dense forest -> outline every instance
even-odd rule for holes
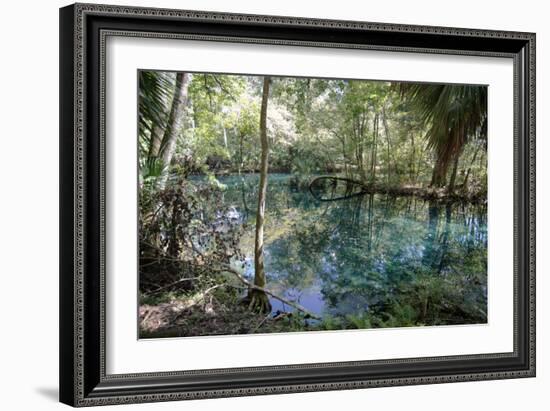
[[[373,81],[139,71],[139,112],[140,336],[147,337],[201,335],[474,323],[486,322],[486,297],[487,87],[471,85],[428,84]]]

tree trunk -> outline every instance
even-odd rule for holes
[[[390,182],[391,170],[392,166],[394,169],[394,174],[397,175],[396,167],[392,157],[392,149],[391,145],[389,128],[387,120],[385,104],[382,109],[382,116],[384,128],[384,133],[386,138],[387,144],[387,156],[388,162],[387,169],[386,174],[387,172],[387,185],[389,186]]]
[[[374,184],[376,180],[376,174],[377,152],[377,142],[379,130],[379,117],[376,113],[373,122],[373,143],[371,153],[371,182]]]
[[[432,179],[430,186],[440,188],[446,186],[446,179],[448,168],[451,163],[454,163],[454,168],[457,168],[457,163],[466,142],[465,127],[462,122],[458,127],[453,130],[453,135],[448,137],[445,146],[436,150],[437,160],[433,170]],[[454,190],[454,181],[456,178],[456,173],[452,178],[453,182],[452,183]]]
[[[159,156],[162,139],[163,136],[162,131],[162,127],[158,125],[156,125],[152,128],[151,135],[151,142],[149,152],[149,158],[156,158]]]
[[[453,167],[449,184],[448,189],[448,194],[453,194],[455,185],[459,158],[461,153],[457,153],[454,160]]]
[[[468,189],[467,185],[471,170],[476,160],[480,147],[481,146],[478,146],[475,151],[470,166],[469,166],[462,184],[462,190],[464,191]]]
[[[160,154],[164,168],[167,170],[171,162],[175,151],[177,138],[181,130],[181,124],[187,102],[188,90],[190,75],[187,73],[177,73],[175,91],[167,124],[160,149]],[[160,186],[164,188],[168,174],[166,171],[162,177]]]
[[[415,142],[414,133],[411,129],[409,132],[410,133],[412,150],[411,151],[411,155],[409,167],[409,172],[410,180],[415,186],[417,181],[416,170],[416,146]]]
[[[443,160],[440,155],[437,159],[433,169],[431,182],[429,186],[439,188],[446,186],[446,178],[448,167],[448,162]]]
[[[241,169],[242,169],[244,165],[243,160],[243,142],[244,136],[242,132],[240,132],[239,135],[239,159],[238,170],[238,174],[241,175]]]
[[[255,257],[254,255],[255,270],[254,285],[264,288],[266,283],[266,278],[264,266],[264,256],[263,252],[264,244],[263,240],[264,234],[265,200],[266,202],[268,163],[268,150],[269,152],[267,133],[267,111],[270,83],[270,77],[264,77],[260,119],[261,160],[260,167],[260,180],[258,202],[256,220],[255,243]],[[262,312],[268,312],[272,309],[267,296],[264,292],[254,289],[249,291],[250,308]]]

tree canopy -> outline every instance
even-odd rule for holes
[[[450,192],[483,192],[486,188],[487,93],[486,86],[387,82],[375,81],[273,77],[268,112],[267,128],[270,145],[270,171],[288,172],[304,180],[315,174],[336,173],[371,184],[397,187],[407,185],[422,187],[446,188]],[[142,172],[151,173],[170,167],[196,172],[251,172],[259,170],[261,153],[259,143],[260,125],[261,79],[256,76],[186,73],[188,84],[183,97],[185,101],[172,152],[167,154],[171,146],[166,130],[172,128],[170,116],[178,86],[177,74],[169,72],[140,71],[139,128]]]

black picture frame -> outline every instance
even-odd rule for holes
[[[73,406],[82,406],[327,390],[528,377],[535,377],[535,33],[530,33],[327,20],[84,4],[75,4],[60,8],[60,401]],[[514,220],[514,262],[514,352],[462,356],[290,365],[197,371],[192,370],[124,375],[106,375],[105,370],[104,234],[105,230],[104,129],[104,41],[108,35],[178,38],[183,36],[231,42],[246,42],[430,53],[512,58],[514,63]]]

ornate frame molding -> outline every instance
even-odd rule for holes
[[[78,4],[61,9],[61,157],[61,300],[60,359],[61,401],[76,406],[84,406],[312,391],[527,377],[535,376],[535,34],[529,33],[298,18],[85,4]],[[368,361],[197,371],[111,375],[105,374],[105,172],[105,126],[105,49],[107,36],[148,37],[340,48],[357,48],[375,50],[506,57],[514,59],[514,151],[515,155],[514,178],[516,210],[514,214],[515,267],[514,352],[481,355]],[[295,376],[295,383],[288,377],[289,383],[226,386],[219,388],[208,384],[208,376],[234,377],[262,372],[276,374],[283,371]],[[398,371],[342,380],[320,380],[313,373],[328,369],[349,369],[384,365],[397,367]],[[487,365],[487,372],[479,369],[448,374],[414,372],[415,364],[442,362],[453,364],[476,362]],[[306,34],[313,28],[349,35],[351,43],[293,38],[293,30],[305,29]],[[229,35],[215,30],[215,25],[228,25],[248,31],[248,35]],[[267,31],[283,27],[288,33],[287,38],[266,38]],[[193,24],[212,33],[202,34],[185,32],[185,24]],[[146,30],[152,20],[166,24],[166,32]],[[388,35],[400,37],[410,43],[406,45],[387,44]],[[104,22],[119,19],[123,28],[113,29],[105,27]],[[315,382],[303,383],[298,373],[308,371]],[[491,361],[511,361],[507,367],[491,367]],[[357,40],[367,34],[383,42],[368,42]],[[192,378],[203,378],[202,386],[193,383]],[[89,99],[99,102],[99,110],[94,109]],[[128,24],[123,21],[139,18],[139,23]],[[183,27],[183,32],[169,31],[176,27]]]

